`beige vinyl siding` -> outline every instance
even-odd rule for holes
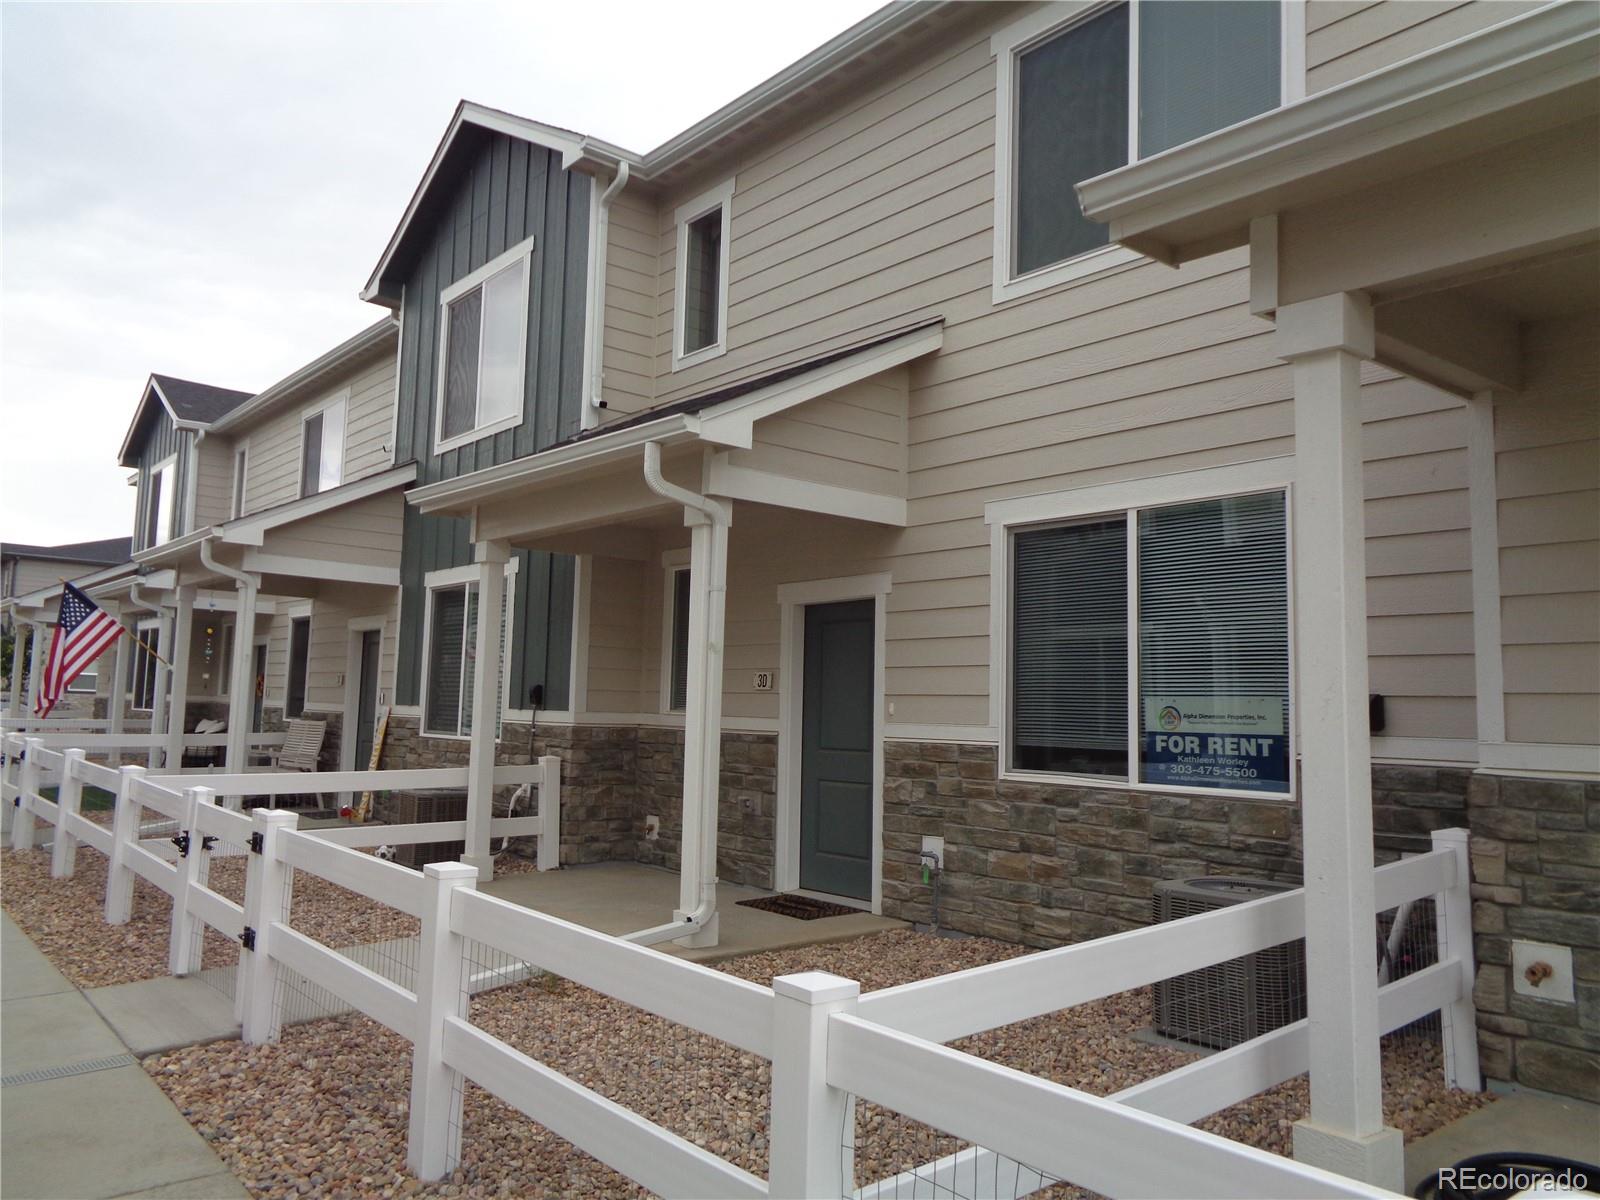
[[[1317,92],[1439,47],[1540,6],[1546,0],[1381,0],[1365,3],[1342,0],[1308,0],[1306,18],[1307,94]]]
[[[1523,325],[1523,344],[1528,373],[1523,390],[1496,403],[1496,429],[1504,684],[1508,741],[1594,744],[1600,740],[1600,358],[1592,336],[1600,315],[1589,311],[1577,317]]]
[[[1247,312],[1247,252],[1236,250],[1172,269],[1147,262],[995,306],[991,293],[995,72],[988,36],[1015,12],[974,6],[948,45],[898,69],[881,68],[857,94],[734,161],[715,164],[658,198],[656,223],[656,402],[741,380],[933,314],[945,318],[943,350],[908,366],[906,530],[739,505],[731,537],[725,709],[730,722],[775,720],[778,694],[751,690],[752,671],[779,668],[779,583],[890,571],[886,654],[890,726],[959,725],[982,731],[991,725],[988,502],[1294,453],[1290,371],[1272,355],[1271,325]],[[1468,739],[1475,734],[1464,410],[1459,400],[1376,368],[1365,370],[1373,687],[1389,696],[1389,736]],[[675,206],[733,174],[728,353],[709,362],[672,372]],[[662,571],[648,563],[639,572],[639,712],[659,709]],[[609,632],[606,653],[591,665],[591,710],[605,711],[628,693],[628,640]],[[802,423],[825,435],[805,448],[830,445],[826,401],[756,426],[760,443],[793,438]]]
[[[656,205],[636,190],[619,192],[610,208],[606,274],[603,393],[611,416],[625,416],[654,404],[657,285]]]
[[[312,607],[307,678],[307,714],[344,711],[349,649],[352,638],[349,621],[359,618],[382,618],[385,622],[380,652],[379,689],[392,692],[397,644],[397,601],[390,597],[379,597],[376,589],[351,589],[349,600],[318,597]],[[280,690],[286,681],[285,674],[280,677]]]
[[[24,595],[37,590],[56,585],[63,578],[71,578],[85,573],[84,565],[25,558],[18,558],[14,566],[14,582],[6,595]]]
[[[783,477],[902,498],[906,487],[906,371],[896,369],[756,423],[751,450],[730,450],[728,457],[731,465],[762,470]]]
[[[275,556],[300,557],[347,564],[397,567],[401,550],[405,498],[398,490],[390,490],[356,502],[344,504],[313,516],[278,527],[267,534],[265,551]]]
[[[589,600],[588,711],[606,713],[634,713],[652,710],[656,705],[643,695],[643,630],[648,626],[650,614],[659,612],[659,604],[651,605],[651,575],[659,575],[662,568],[645,563],[597,555],[592,557]],[[659,597],[660,583],[656,579],[653,592]]]
[[[233,467],[234,447],[232,442],[224,438],[206,437],[195,445],[196,469],[194,518],[190,528],[199,529],[226,521],[232,514]]]
[[[344,483],[386,469],[390,464],[388,445],[391,441],[395,395],[395,365],[392,353],[386,355],[342,380],[318,390],[313,397],[273,413],[242,435],[248,446],[246,498],[248,512],[261,511],[299,498],[302,443],[302,424],[305,417],[348,388],[350,393],[346,414]]]

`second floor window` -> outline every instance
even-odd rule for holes
[[[730,214],[733,179],[677,208],[677,261],[679,265],[675,304],[677,333],[674,344],[674,370],[722,354],[726,348]]]
[[[145,509],[144,547],[148,548],[159,545],[175,536],[177,532],[174,526],[177,509],[175,501],[176,481],[176,458],[167,460],[151,470],[147,482],[148,492]]]
[[[302,466],[300,496],[310,496],[337,486],[343,481],[346,399],[341,397],[304,418],[302,425]]]
[[[522,422],[530,264],[535,241],[528,239],[442,291],[439,402],[434,452],[440,452],[514,426]]]
[[[245,514],[245,492],[247,449],[241,445],[234,453],[231,516],[237,518]]]
[[[1065,22],[1049,23],[1047,10],[1024,19],[995,37],[1001,90],[997,139],[996,299],[1070,278],[1099,263],[1086,257],[1107,247],[1107,227],[1082,215],[1075,184],[1254,116],[1281,104],[1281,5],[1263,0],[1126,0],[1122,3],[1092,6]]]

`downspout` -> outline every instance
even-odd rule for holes
[[[212,534],[199,542],[200,560],[207,569],[235,582],[238,596],[234,628],[234,652],[230,678],[226,765],[228,773],[241,773],[246,770],[253,644],[258,580],[249,573],[220,563],[213,555],[212,548],[216,538]]]
[[[583,423],[585,428],[598,421],[598,412],[606,407],[602,392],[609,216],[609,210],[614,199],[627,184],[630,174],[629,163],[620,160],[613,180],[600,197],[595,232],[595,250],[591,264],[592,282],[590,293],[592,307],[589,316],[590,377],[586,382],[586,419]]]
[[[690,575],[691,640],[688,709],[685,714],[684,803],[680,872],[680,905],[671,923],[627,934],[624,939],[642,944],[681,940],[696,933],[708,933],[715,945],[717,808],[720,785],[720,753],[727,554],[727,533],[732,517],[726,505],[667,481],[662,474],[660,442],[645,442],[643,470],[646,485],[656,494],[683,506],[693,541]],[[705,613],[699,648],[695,646],[697,606]],[[696,665],[695,649],[700,649],[701,666]]]

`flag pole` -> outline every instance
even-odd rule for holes
[[[118,624],[124,635],[129,637],[132,642],[169,669],[173,669],[171,663],[124,625],[123,625],[119,617]],[[58,581],[64,586],[69,583],[64,577],[58,577]]]

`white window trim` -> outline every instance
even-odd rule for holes
[[[1022,53],[1072,26],[1087,21],[1120,3],[1129,3],[1129,163],[1138,162],[1138,0],[1063,0],[1041,7],[993,34],[990,43],[997,67],[995,146],[995,182],[992,302],[998,304],[1018,299],[1067,283],[1108,276],[1149,261],[1143,254],[1113,243],[1021,275],[1012,275],[1014,210],[1015,132],[1017,125],[1017,64]],[[1305,84],[1305,0],[1281,0],[1280,98],[1284,104],[1304,97]]]
[[[1024,782],[1095,788],[1099,790],[1213,796],[1277,804],[1298,802],[1297,727],[1293,505],[1294,459],[1279,457],[1232,465],[987,503],[983,515],[990,528],[990,724],[999,731],[998,764],[1000,778]],[[1009,697],[1011,629],[1011,536],[1020,529],[1088,517],[1277,490],[1284,491],[1288,593],[1289,739],[1289,791],[1282,794],[1239,789],[1186,787],[1107,778],[1103,776],[1017,770],[1009,766],[1012,741]],[[1130,720],[1137,710],[1137,678],[1130,679]],[[1135,609],[1129,604],[1130,634],[1136,639]]]
[[[671,707],[672,671],[674,621],[675,579],[677,572],[689,570],[690,556],[689,548],[666,551],[661,556],[663,584],[661,666],[658,711],[663,715],[682,717],[685,709]]]
[[[127,681],[125,695],[129,711],[141,713],[153,713],[154,695],[154,680],[151,674],[152,684],[151,690],[152,707],[140,707],[137,703],[137,688],[132,680]],[[153,644],[150,634],[159,632],[160,619],[143,619],[136,623],[135,630],[139,641],[148,646]],[[139,672],[139,658],[130,659],[133,677],[137,679]],[[133,655],[149,659],[148,653],[136,646],[132,651]],[[144,668],[148,672],[154,672],[154,667],[147,661]]]
[[[346,480],[346,457],[348,450],[350,388],[346,387],[328,395],[315,404],[302,411],[300,418],[299,457],[297,469],[298,485],[296,495],[297,500],[308,498],[305,488],[305,448],[306,426],[312,418],[342,404],[344,411],[341,431],[340,480],[329,488],[319,488],[308,495],[314,496],[342,485]],[[321,460],[319,446],[319,465]]]
[[[676,234],[675,285],[672,370],[677,371],[726,354],[728,336],[727,321],[731,240],[731,202],[735,188],[735,177],[731,177],[678,208],[675,213]],[[718,289],[718,340],[710,345],[689,353],[683,351],[685,324],[688,237],[690,225],[721,206],[721,234]]]
[[[245,515],[245,498],[247,487],[249,463],[247,442],[241,442],[235,449],[232,461],[233,472],[231,509],[232,519],[236,519]]]
[[[419,704],[415,706],[421,736],[434,739],[470,742],[471,734],[432,732],[427,727],[427,701],[431,653],[432,611],[435,591],[479,582],[479,568],[475,563],[464,566],[442,569],[426,573],[424,577],[424,603],[421,668],[419,675]],[[504,566],[506,592],[503,614],[507,629],[506,648],[507,657],[514,653],[516,627],[514,621],[519,559],[514,553]],[[496,742],[501,739],[501,727],[511,711],[510,696],[511,671],[508,663],[503,661],[501,675],[501,720],[496,731]]]
[[[180,507],[177,496],[173,495],[165,530],[160,520],[160,504],[162,495],[175,492],[177,477],[177,454],[175,453],[151,466],[148,479],[157,480],[165,470],[171,469],[171,488],[163,484],[155,498],[155,540],[149,548],[162,545],[173,540],[177,536],[176,527],[180,519]]]
[[[439,292],[438,315],[439,336],[435,387],[434,455],[440,454],[522,424],[526,416],[526,390],[528,305],[532,284],[532,260],[537,238],[531,235]],[[518,346],[518,391],[521,401],[516,412],[448,438],[443,434],[443,419],[445,411],[449,325],[449,304],[479,286],[519,260],[523,262],[524,285],[519,296],[521,305]],[[479,354],[481,367],[482,341],[480,324]],[[481,368],[478,377],[481,392]]]

